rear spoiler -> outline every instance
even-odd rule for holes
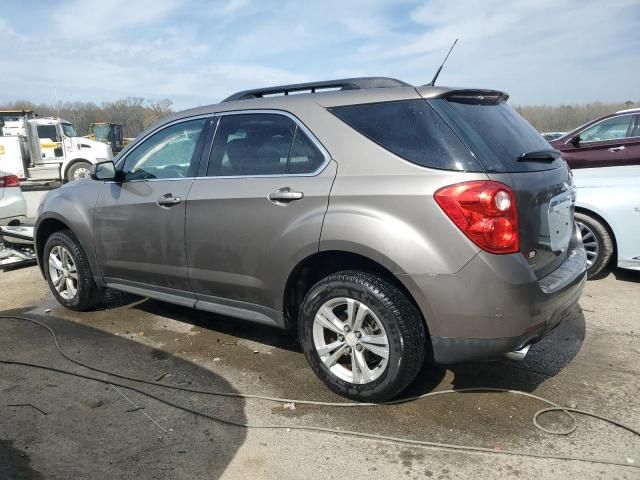
[[[421,96],[427,99],[434,98],[438,98],[445,99],[451,102],[482,105],[494,105],[506,102],[509,98],[508,94],[504,92],[496,90],[480,89],[462,89],[458,88],[450,89],[448,88],[423,86],[416,89]]]

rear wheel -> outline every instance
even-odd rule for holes
[[[67,174],[67,179],[69,182],[80,179],[90,177],[90,171],[91,163],[84,161],[80,161],[75,163],[68,169]]]
[[[583,213],[576,212],[575,218],[581,233],[583,242],[587,255],[587,272],[588,278],[592,278],[599,274],[606,268],[610,261],[614,251],[613,241],[607,227],[599,220],[593,217]]]
[[[101,301],[103,290],[96,285],[86,256],[76,237],[68,230],[62,230],[52,234],[46,242],[42,259],[47,280],[51,290],[58,302],[69,309],[83,311],[91,309]]]
[[[370,274],[353,271],[345,271],[328,276],[312,287],[303,301],[300,316],[299,336],[304,352],[314,372],[327,386],[340,395],[362,401],[380,402],[393,398],[411,383],[423,365],[425,353],[426,335],[422,319],[417,309],[399,289],[380,278]]]

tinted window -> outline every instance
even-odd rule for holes
[[[580,142],[583,143],[604,141],[617,140],[627,137],[627,133],[631,131],[630,127],[633,116],[631,115],[622,115],[624,116],[613,117],[602,121],[592,126],[587,128],[580,133]]]
[[[216,131],[209,168],[207,174],[211,176],[225,176],[278,175],[286,173],[289,155],[296,127],[295,123],[286,116],[274,114],[239,114],[222,117]]]
[[[38,125],[37,128],[38,137],[41,138],[51,139],[55,139],[58,135],[55,125]]]
[[[409,161],[423,166],[440,169],[468,171],[477,171],[482,170],[470,153],[445,123],[424,100],[410,100],[338,107],[330,109],[336,116],[361,133],[391,152]]]
[[[287,172],[291,174],[302,174],[315,172],[321,166],[324,161],[324,156],[309,138],[300,128],[296,128],[293,144],[291,150]]]
[[[147,139],[127,155],[123,169],[126,180],[176,178],[187,177],[195,148],[206,119],[198,119],[177,124],[164,128]]]
[[[558,159],[552,162],[518,162],[518,157],[524,153],[543,150],[551,148],[547,141],[522,117],[504,102],[498,103],[477,103],[462,96],[459,101],[440,99],[429,100],[429,104],[442,116],[474,154],[479,161],[488,171],[503,172],[511,172],[554,169],[562,165],[562,160]]]

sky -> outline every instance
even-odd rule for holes
[[[70,0],[4,0],[0,12],[0,102],[23,99],[35,102],[76,101],[109,101],[133,95],[150,99],[170,98],[178,109],[217,102],[236,91],[281,84],[359,76],[392,76],[416,85],[428,83],[455,38],[460,39],[437,83],[444,85],[499,89],[510,93],[512,102],[519,105],[584,103],[594,101],[640,101],[640,0],[418,0],[309,0],[305,1],[271,0]]]

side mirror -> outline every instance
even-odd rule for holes
[[[580,134],[577,134],[570,138],[569,143],[573,145],[574,147],[578,147],[580,143],[581,137],[580,139]]]
[[[60,136],[56,136],[53,140],[57,143],[63,142],[62,141],[62,137]]]
[[[111,180],[116,180],[117,175],[115,165],[112,161],[105,161],[92,165],[90,169],[90,177],[94,180],[106,181]]]

